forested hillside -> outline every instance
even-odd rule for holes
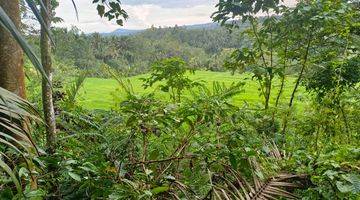
[[[78,0],[68,1],[80,26],[88,26],[121,27],[127,24],[142,26],[147,29],[128,36],[113,36],[97,33],[86,34],[76,27],[69,29],[57,27],[70,25],[60,18],[69,10],[59,9],[64,1],[52,0],[0,0],[0,200],[40,199],[59,200],[101,199],[118,200],[292,200],[360,200],[360,3],[356,0],[306,0],[290,1],[268,0],[218,0],[213,4],[206,0]],[[152,22],[165,23],[204,20],[211,22],[207,28],[200,26],[148,27]],[[82,13],[87,17],[85,22],[78,17]]]
[[[152,63],[157,60],[170,57],[180,57],[190,63],[194,68],[215,71],[224,71],[223,64],[226,57],[230,54],[232,49],[246,45],[246,39],[240,36],[240,31],[235,29],[232,33],[224,28],[207,29],[199,27],[187,28],[189,27],[173,27],[169,28],[152,28],[131,36],[105,36],[99,33],[89,34],[85,34],[75,28],[68,30],[60,28],[53,29],[54,39],[57,44],[54,54],[54,60],[65,63],[79,69],[89,70],[93,76],[107,76],[101,72],[101,68],[105,64],[113,69],[130,75],[134,75],[148,72]],[[37,37],[31,39],[34,43],[35,48],[38,48]]]

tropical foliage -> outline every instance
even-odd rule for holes
[[[75,28],[71,30],[55,28],[46,31],[46,35],[57,44],[53,55],[55,66],[52,88],[55,108],[57,134],[53,153],[47,154],[42,150],[47,144],[46,124],[41,123],[41,118],[36,110],[41,110],[40,92],[37,72],[27,67],[29,99],[33,104],[0,87],[0,199],[202,199],[206,200],[231,199],[240,200],[265,199],[360,199],[360,124],[359,15],[359,2],[321,0],[299,1],[295,7],[287,7],[277,0],[256,1],[236,0],[219,0],[212,18],[224,27],[202,30],[190,30],[183,27],[163,28],[152,28],[136,35],[119,37],[115,36],[107,37],[99,34],[85,35]],[[226,71],[245,73],[258,84],[258,94],[262,99],[261,106],[233,104],[232,97],[243,94],[248,85],[243,82],[227,84],[221,82],[203,83],[189,78],[190,73],[205,69]],[[100,76],[116,80],[120,86],[113,92],[115,108],[109,110],[86,110],[80,105],[81,89],[87,76]],[[44,69],[35,56],[40,50],[38,35],[28,35],[26,40],[15,27],[4,11],[0,9],[1,26],[11,32],[27,54],[26,66],[34,65],[40,72]],[[95,1],[99,15],[120,24],[128,17],[119,1]],[[135,92],[128,75],[147,73],[142,80],[144,92],[140,93]],[[26,1],[41,25],[43,20],[37,13],[42,1],[38,6],[32,1]],[[307,95],[308,102],[300,104],[300,90]],[[158,96],[159,89],[169,94],[170,100]],[[284,92],[285,88],[290,88],[290,95]]]

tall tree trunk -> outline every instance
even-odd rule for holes
[[[21,48],[16,41],[9,32],[0,26],[0,87],[8,90],[25,99],[26,99],[25,77],[24,66],[24,61],[23,52]],[[19,0],[0,0],[0,5],[4,10],[10,18],[15,25],[17,29],[20,29],[21,20]],[[30,186],[31,190],[37,190],[37,177],[31,173]],[[31,172],[36,168],[32,162],[33,161],[28,161],[28,166]],[[24,128],[28,129],[25,124],[24,123]],[[24,138],[18,138],[15,136],[17,139],[21,140]]]
[[[45,28],[50,29],[51,23],[51,7],[50,0],[43,0],[45,6],[47,10],[41,9],[41,13],[45,23],[46,27],[41,27],[41,58],[42,64],[44,68],[49,81],[43,78],[42,81],[42,100],[43,104],[44,116],[46,124],[47,138],[47,148],[49,153],[51,154],[55,152],[55,146],[56,126],[54,108],[51,85],[48,83],[52,81],[52,70],[51,47],[51,43],[50,39],[45,30]]]
[[[23,65],[24,65],[23,52],[21,48],[18,44],[13,38],[9,32],[0,26],[0,86],[14,93],[23,98],[26,98],[25,85],[25,77]],[[18,29],[19,29],[21,22],[19,0],[0,0],[0,5],[5,11],[10,18]]]

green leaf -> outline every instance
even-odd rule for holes
[[[159,187],[153,188],[151,191],[152,194],[155,195],[165,192],[169,191],[170,187],[168,186],[161,186]]]
[[[337,180],[336,185],[338,189],[341,193],[350,193],[348,192],[352,191],[352,187],[353,186],[349,185],[342,183],[344,182],[338,181]]]
[[[102,18],[104,15],[105,11],[105,7],[102,5],[98,5],[97,8],[98,13]]]
[[[176,179],[174,176],[170,175],[169,175],[165,177],[166,180],[171,181],[175,181]]]
[[[350,183],[351,183],[352,188],[352,192],[356,194],[359,193],[360,193],[360,179],[359,175],[353,174],[345,174],[347,175],[342,175],[341,177]]]
[[[229,159],[231,166],[235,169],[237,169],[238,163],[237,159],[236,158],[233,154],[231,154],[229,155]]]
[[[81,181],[81,177],[77,174],[70,171],[68,173],[70,177],[79,182]]]
[[[335,178],[333,177],[338,175],[338,172],[336,171],[331,170],[327,170],[324,174],[325,175],[332,180]]]
[[[29,191],[29,192],[25,194],[26,198],[27,199],[36,200],[40,200],[44,199],[44,198],[46,194],[46,192],[40,189],[37,190],[31,191]]]
[[[15,185],[17,190],[19,194],[23,194],[22,192],[22,188],[19,181],[16,177],[14,173],[12,171],[10,167],[4,162],[0,159],[0,168],[2,168],[10,177]]]
[[[6,188],[1,191],[0,192],[0,199],[13,199],[14,195],[11,189],[12,188]]]
[[[148,169],[145,169],[145,174],[148,176],[153,173],[153,171]]]
[[[117,20],[116,19],[116,23],[121,26],[123,26],[123,20],[121,19]]]
[[[66,160],[65,163],[67,165],[75,164],[79,163],[75,160],[71,159],[72,160]]]
[[[152,195],[151,191],[147,190],[143,192],[145,193],[144,194],[140,196],[139,195],[139,199],[141,199],[147,197],[151,197],[153,194]]]
[[[158,149],[154,149],[154,150],[150,152],[149,159],[153,159],[153,160],[157,158],[159,155],[159,150]]]
[[[26,168],[22,167],[22,169],[21,167],[18,173],[19,178],[21,179],[22,176],[27,177],[29,173],[29,170]]]

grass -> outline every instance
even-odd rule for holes
[[[88,78],[85,82],[80,94],[79,101],[82,106],[87,109],[103,109],[108,110],[114,107],[119,100],[125,98],[125,93],[119,89],[119,85],[115,79]],[[244,87],[244,92],[236,96],[232,100],[233,104],[240,106],[247,103],[253,106],[257,105],[261,106],[264,100],[259,96],[258,83],[256,80],[252,80],[250,75],[246,74],[237,74],[233,75],[229,72],[220,72],[198,71],[193,75],[188,76],[193,80],[200,81],[204,81],[208,87],[212,87],[212,83],[215,81],[222,82],[228,85],[234,82],[242,81],[246,83]],[[168,99],[169,94],[157,90],[154,88],[143,89],[142,84],[144,83],[139,79],[148,76],[146,75],[141,75],[128,78],[133,87],[134,92],[141,94],[150,92],[156,90],[156,95],[160,98],[164,98]],[[284,98],[280,99],[283,103],[287,103],[294,86],[295,78],[291,78],[287,80],[286,87],[283,94]],[[280,80],[275,80],[274,88],[271,101],[274,102],[280,86]],[[302,102],[306,99],[302,88],[297,94],[298,102]]]

